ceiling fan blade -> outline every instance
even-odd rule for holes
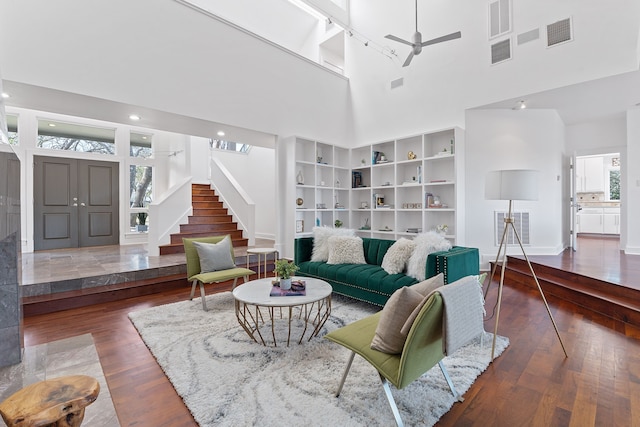
[[[397,37],[393,35],[389,34],[384,37],[398,42],[411,46],[413,46],[413,43],[410,42]]]
[[[432,39],[421,43],[421,46],[425,47],[426,46],[435,44],[455,39],[460,38],[461,38],[461,32],[459,31],[447,35]]]
[[[407,58],[404,63],[403,66],[404,67],[408,66],[411,62],[414,56],[414,54],[413,50],[412,50]]]

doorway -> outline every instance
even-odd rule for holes
[[[622,202],[620,189],[621,175],[621,158],[619,152],[608,153],[573,157],[575,174],[572,187],[573,203],[572,221],[574,230],[572,242],[572,248],[576,251],[580,244],[580,237],[588,237],[592,239],[613,239],[620,240],[620,207]]]
[[[101,161],[39,156],[34,156],[34,250],[45,250],[119,244],[119,224],[118,163]]]

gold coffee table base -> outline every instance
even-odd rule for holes
[[[296,305],[270,306],[263,306],[235,300],[235,310],[238,321],[248,335],[256,342],[266,346],[267,344],[260,330],[260,325],[265,325],[265,318],[262,313],[262,309],[266,310],[271,327],[271,332],[274,347],[277,347],[277,341],[275,327],[275,322],[283,318],[283,310],[288,311],[287,346],[290,346],[291,336],[291,327],[294,316],[304,322],[304,328],[297,344],[301,344],[307,332],[312,331],[307,340],[308,341],[317,336],[331,313],[331,294],[317,301]],[[279,298],[286,299],[291,297],[281,297]],[[294,313],[294,309],[297,309],[298,313]]]

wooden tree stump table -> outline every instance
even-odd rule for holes
[[[85,408],[97,399],[100,389],[98,381],[94,378],[82,375],[66,376],[38,382],[25,387],[15,393],[0,404],[0,414],[8,427],[37,426],[76,427],[80,426],[84,418]]]

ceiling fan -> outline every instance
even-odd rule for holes
[[[407,41],[391,34],[386,35],[385,38],[392,40],[411,46],[412,50],[402,66],[405,67],[410,64],[414,56],[420,54],[423,47],[459,38],[461,37],[461,32],[459,31],[446,35],[423,42],[422,41],[422,35],[418,30],[418,23],[417,0],[415,0],[416,18],[416,30],[412,38],[412,42]]]

